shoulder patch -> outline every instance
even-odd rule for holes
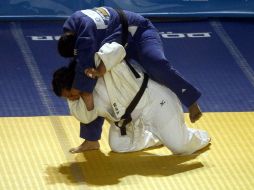
[[[97,11],[86,9],[88,10],[82,10],[81,12],[89,17],[93,20],[96,25],[97,29],[106,29],[108,27],[105,23],[104,19],[101,16],[101,15],[96,12]]]

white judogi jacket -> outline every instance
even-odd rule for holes
[[[143,81],[143,75],[141,71],[140,74],[141,77],[137,79],[130,70],[124,60],[123,60],[126,54],[124,48],[120,44],[114,42],[112,43],[105,43],[95,55],[95,63],[97,68],[101,61],[105,64],[106,72],[103,78],[99,78],[96,85],[93,93],[94,99],[94,103],[95,107],[92,111],[88,111],[82,99],[75,101],[68,101],[69,106],[71,114],[83,123],[89,123],[95,119],[99,116],[106,117],[110,122],[119,121],[121,117],[125,112],[126,109],[140,88]],[[146,93],[144,93],[142,98],[137,106],[137,109],[144,107],[147,103]]]

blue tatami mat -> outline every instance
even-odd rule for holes
[[[165,49],[166,55],[174,67],[187,79],[201,90],[203,94],[199,104],[204,112],[223,112],[254,111],[254,59],[252,47],[254,43],[253,33],[254,29],[254,20],[249,19],[247,20],[242,19],[240,20],[212,20],[177,22],[154,23],[161,33]],[[0,107],[0,116],[28,116],[51,115],[65,115],[69,114],[65,102],[58,98],[52,93],[50,84],[53,71],[63,65],[67,64],[68,61],[60,57],[57,52],[57,40],[62,31],[61,27],[63,23],[62,21],[27,21],[23,22],[0,22],[0,33],[1,37],[0,50],[1,69],[0,70]]]

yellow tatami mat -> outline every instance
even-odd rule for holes
[[[142,190],[216,190],[254,190],[254,112],[243,113],[205,113],[201,120],[195,126],[190,124],[186,114],[186,120],[190,126],[208,130],[212,137],[212,142],[210,147],[201,154],[195,154],[191,156],[173,156],[170,151],[164,147],[133,153],[120,154],[111,152],[107,142],[108,125],[105,124],[102,138],[100,151],[92,151],[80,154],[73,155],[68,153],[69,148],[79,145],[82,141],[79,137],[79,123],[72,117],[36,117],[0,118],[0,190],[31,190],[48,189],[57,190],[86,189],[91,190],[95,189],[110,190]]]

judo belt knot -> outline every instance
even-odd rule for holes
[[[131,115],[129,114],[124,114],[119,122],[115,122],[116,126],[120,128],[120,130],[121,136],[127,135],[126,134],[126,125],[130,123],[132,120]]]
[[[143,95],[147,86],[149,78],[147,74],[145,72],[144,74],[144,78],[141,86],[139,90],[129,105],[126,109],[125,114],[122,116],[120,121],[116,122],[115,123],[116,126],[120,128],[121,136],[126,135],[126,125],[130,123],[132,121],[131,114],[133,110],[134,110],[136,106],[139,102]],[[120,122],[121,124],[121,125],[119,124]]]

